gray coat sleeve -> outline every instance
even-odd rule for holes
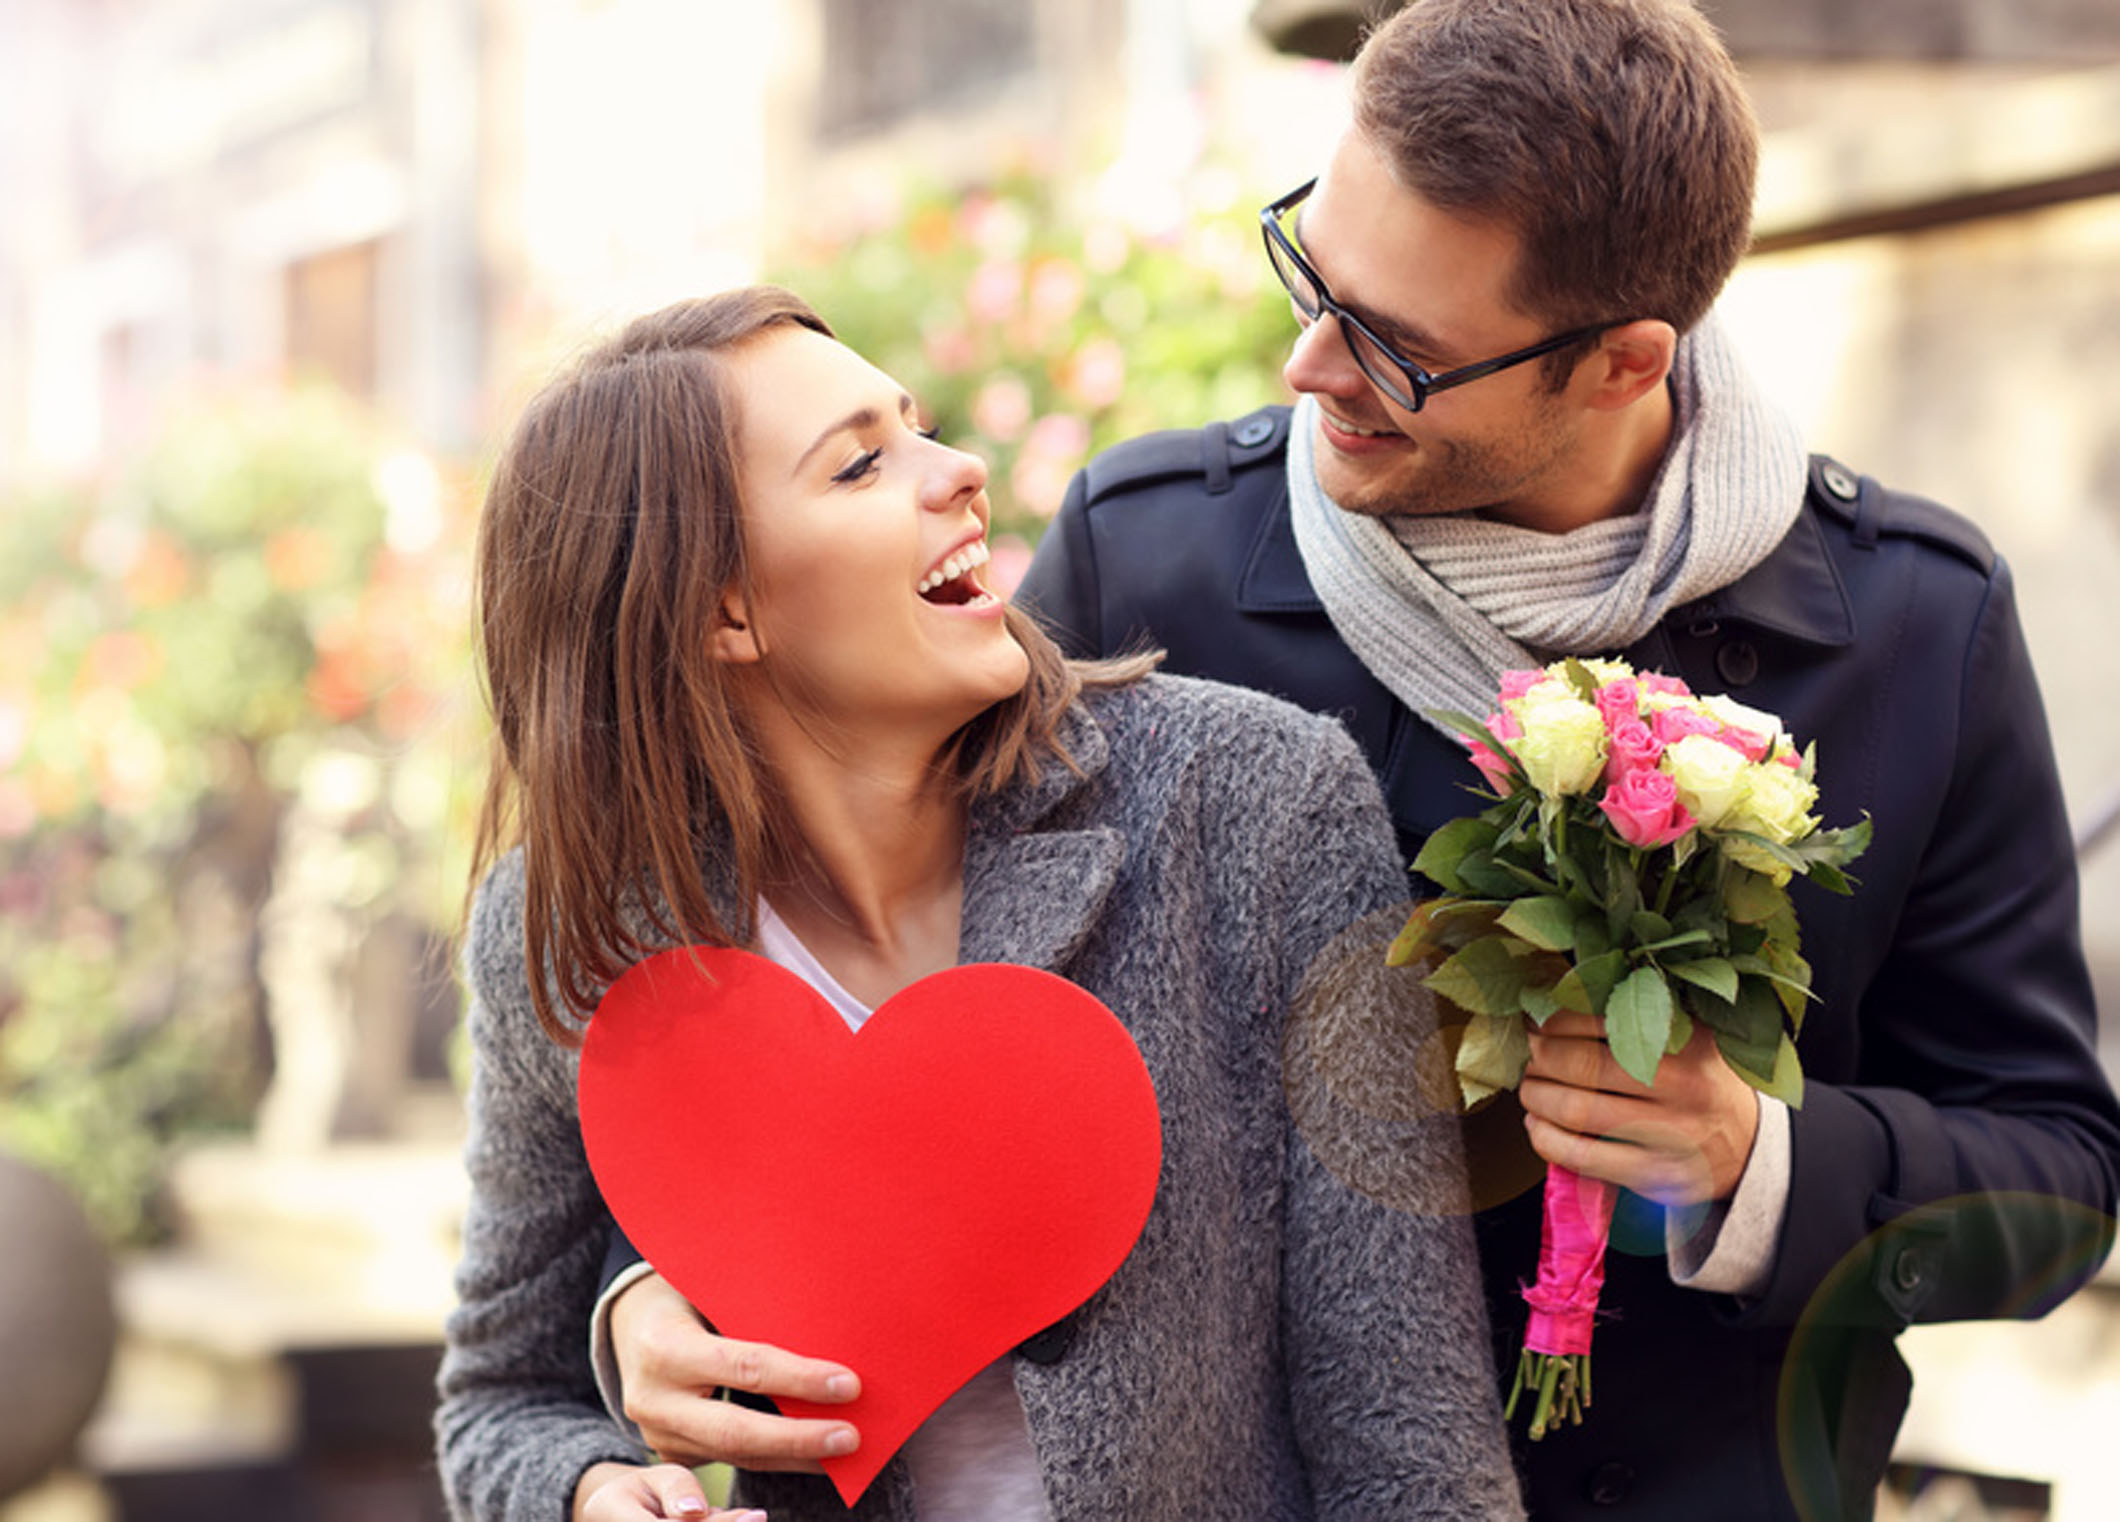
[[[579,1475],[598,1461],[646,1462],[646,1453],[603,1412],[590,1368],[587,1331],[610,1222],[582,1152],[575,1107],[573,1057],[546,1038],[530,1005],[523,946],[520,859],[509,858],[481,890],[472,915],[464,957],[471,995],[468,1018],[474,1056],[466,1161],[472,1187],[457,1285],[459,1304],[448,1320],[436,1426],[441,1472],[452,1518],[466,1522],[565,1522]]]
[[[1289,1389],[1297,1436],[1319,1517],[1518,1519],[1523,1513],[1497,1401],[1458,1127],[1446,1116],[1393,1132],[1396,1155],[1388,1171],[1434,1182],[1416,1191],[1359,1191],[1330,1169],[1293,1121],[1288,1136],[1283,1294]],[[1381,959],[1381,944],[1359,923],[1391,925],[1409,892],[1374,778],[1353,742],[1334,726],[1270,860],[1281,863],[1286,985],[1292,1019],[1312,1018],[1325,961],[1338,955]],[[1323,979],[1358,996],[1363,980]],[[1352,940],[1334,934],[1353,924]]]

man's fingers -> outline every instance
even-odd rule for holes
[[[790,1418],[753,1410],[724,1401],[704,1401],[694,1398],[627,1412],[640,1428],[644,1440],[662,1459],[687,1466],[720,1461],[753,1470],[784,1472],[820,1472],[822,1459],[843,1456],[859,1448],[859,1432],[848,1422]]]
[[[819,1404],[843,1404],[859,1397],[859,1378],[843,1365],[795,1354],[774,1346],[718,1337],[709,1334],[714,1346],[702,1362],[711,1384],[772,1397],[789,1397]]]
[[[1526,1072],[1540,1077],[1586,1089],[1594,1089],[1639,1096],[1653,1091],[1622,1070],[1599,1031],[1602,1023],[1588,1016],[1570,1013],[1554,1016],[1543,1029],[1530,1032],[1531,1062]]]

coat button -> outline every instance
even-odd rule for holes
[[[1913,1249],[1903,1249],[1896,1256],[1892,1271],[1893,1281],[1900,1290],[1912,1293],[1923,1285],[1925,1275],[1925,1266],[1920,1253]]]
[[[1584,1487],[1585,1498],[1595,1506],[1616,1506],[1626,1499],[1632,1490],[1637,1475],[1631,1466],[1612,1460],[1600,1465],[1589,1474]]]
[[[1844,501],[1854,501],[1859,494],[1859,484],[1852,474],[1836,462],[1828,462],[1821,467],[1820,478],[1827,490]]]
[[[1716,656],[1716,667],[1723,680],[1732,687],[1743,687],[1757,678],[1759,667],[1759,659],[1756,647],[1747,640],[1734,640],[1719,647]]]
[[[1254,415],[1241,421],[1233,431],[1232,437],[1237,445],[1248,448],[1264,444],[1274,434],[1274,423],[1270,417],[1263,415]]]
[[[1019,1345],[1016,1351],[1029,1362],[1043,1366],[1049,1366],[1060,1361],[1071,1348],[1075,1333],[1073,1317],[1067,1317],[1035,1334]]]

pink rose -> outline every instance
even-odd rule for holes
[[[1510,670],[1502,673],[1500,681],[1500,698],[1505,703],[1521,698],[1548,675],[1542,670],[1532,669],[1528,670]]]
[[[1690,735],[1704,735],[1718,737],[1723,727],[1720,721],[1687,706],[1661,709],[1652,718],[1653,731],[1658,741],[1667,747]]]
[[[1773,744],[1773,738],[1734,725],[1724,724],[1716,734],[1716,738],[1740,752],[1750,761],[1760,761],[1766,758]]]
[[[1647,723],[1637,717],[1630,717],[1613,724],[1610,730],[1607,766],[1604,775],[1607,782],[1616,782],[1631,771],[1656,768],[1664,748]]]
[[[1653,768],[1630,771],[1609,787],[1599,805],[1622,840],[1634,847],[1651,848],[1670,844],[1695,826],[1694,818],[1679,800],[1675,782],[1669,775]]]
[[[1647,693],[1683,697],[1691,697],[1690,687],[1681,679],[1651,672],[1641,674],[1638,679],[1641,689]]]
[[[1616,734],[1621,722],[1639,719],[1639,691],[1637,682],[1630,678],[1623,678],[1605,684],[1597,690],[1594,702],[1609,731]]]
[[[1492,747],[1469,735],[1460,735],[1461,739],[1468,749],[1470,759],[1496,794],[1506,797],[1514,791],[1514,781],[1508,761]],[[1502,711],[1488,714],[1485,722],[1489,733],[1498,741],[1505,741],[1522,736],[1522,727],[1512,714]]]

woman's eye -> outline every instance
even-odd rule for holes
[[[879,447],[866,451],[833,475],[831,479],[834,483],[843,484],[859,480],[873,471],[883,452]]]
[[[940,430],[939,426],[935,425],[920,426],[916,425],[913,430],[922,439],[933,441],[939,438]]]

